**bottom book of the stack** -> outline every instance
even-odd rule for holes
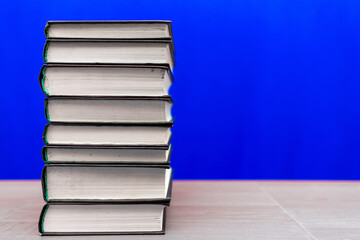
[[[39,224],[39,232],[43,235],[82,235],[87,234],[91,235],[102,234],[165,234],[165,209],[166,205],[162,204],[48,204],[44,206],[41,214]]]

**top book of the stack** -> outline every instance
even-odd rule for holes
[[[173,38],[172,34],[171,21],[49,21],[45,28],[45,36],[50,39],[97,39],[130,40],[172,40]]]

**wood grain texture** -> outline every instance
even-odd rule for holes
[[[47,237],[40,237],[37,232],[37,221],[43,204],[40,181],[0,181],[0,240],[15,239],[13,240],[24,239],[30,240],[47,239],[55,240],[62,239],[97,239],[101,240],[116,239],[161,239],[182,239],[206,239],[277,240],[285,239],[298,240],[308,239],[323,240],[360,239],[360,182],[341,182],[277,181],[175,181],[173,188],[173,199],[171,205],[167,210],[167,219],[166,236],[109,236]]]

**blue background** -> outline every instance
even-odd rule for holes
[[[44,98],[38,83],[38,75],[42,64],[42,52],[45,39],[43,31],[47,20],[172,20],[176,51],[175,81],[171,90],[175,103],[173,111],[176,121],[173,131],[173,141],[174,148],[172,161],[175,179],[360,179],[360,77],[359,73],[360,43],[360,2],[355,0],[236,0],[232,1],[216,0],[139,1],[135,0],[78,1],[74,0],[52,1],[34,1],[2,1],[0,9],[0,21],[1,113],[1,156],[0,179],[39,179],[43,164],[40,154],[42,146],[42,132],[46,123],[43,104]]]

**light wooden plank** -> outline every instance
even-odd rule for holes
[[[344,239],[360,239],[360,182],[321,182],[323,181],[313,182],[300,181],[298,182],[263,182],[258,184],[267,192],[295,219],[299,222],[317,239],[335,240]]]

